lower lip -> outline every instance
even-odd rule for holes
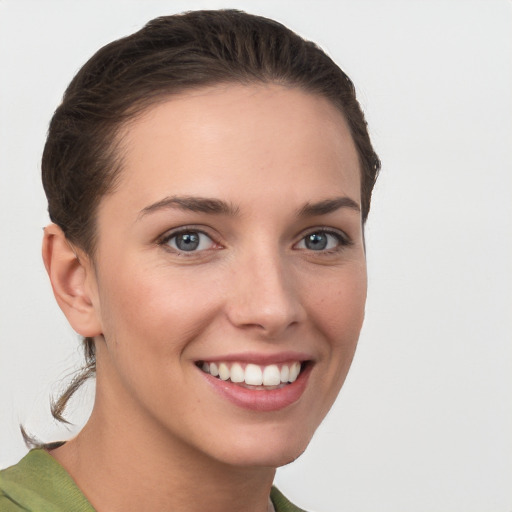
[[[291,405],[299,400],[304,392],[311,372],[312,364],[307,364],[294,382],[280,388],[270,390],[254,389],[246,388],[228,381],[224,381],[211,375],[199,370],[208,383],[220,394],[229,401],[242,408],[257,411],[267,412],[281,410]]]

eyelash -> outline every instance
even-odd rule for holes
[[[220,249],[222,247],[216,243],[214,239],[202,230],[192,227],[186,227],[186,226],[166,234],[161,238],[157,242],[157,244],[172,252],[180,255],[189,256],[197,255],[197,254],[208,250],[210,249],[201,249],[198,251],[195,250],[191,251],[181,250],[177,247],[170,247],[169,242],[174,239],[181,235],[192,234],[197,234],[202,235],[210,239],[213,245],[218,245]]]
[[[342,250],[348,246],[352,245],[352,241],[350,239],[346,234],[342,232],[324,228],[315,228],[306,233],[295,246],[303,243],[305,246],[307,242],[307,238],[313,235],[326,235],[335,239],[337,243],[336,246],[328,249],[322,249],[317,251],[304,247],[304,250],[307,250],[312,253],[316,253],[321,254],[328,255],[336,253]]]
[[[208,250],[222,248],[213,238],[202,230],[192,227],[183,227],[166,234],[156,242],[157,244],[172,252],[189,257]],[[300,243],[306,245],[308,236],[317,235],[326,235],[334,238],[337,242],[337,246],[327,249],[321,249],[317,251],[306,247],[298,249],[321,255],[328,255],[336,253],[353,244],[349,237],[344,232],[323,228],[315,228],[304,234],[298,242],[293,245],[295,250]],[[204,236],[211,240],[212,245],[217,245],[218,247],[187,251],[181,250],[177,247],[170,247],[168,242],[184,234],[196,234]]]

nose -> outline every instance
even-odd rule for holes
[[[256,254],[251,254],[233,269],[232,280],[229,287],[231,291],[227,311],[230,322],[238,328],[254,331],[258,335],[274,339],[284,334],[289,328],[302,322],[305,316],[305,312],[297,286],[297,281],[290,267],[276,251],[261,251]]]

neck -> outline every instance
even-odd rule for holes
[[[270,490],[275,472],[275,468],[233,466],[214,459],[173,437],[164,429],[140,423],[131,415],[127,417],[118,410],[106,408],[102,398],[97,396],[95,407],[88,423],[77,437],[51,452],[70,474],[97,512],[107,512],[149,510],[193,512],[225,512],[231,510],[243,510],[247,512],[267,512]]]

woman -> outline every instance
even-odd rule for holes
[[[336,398],[352,360],[364,314],[366,275],[363,228],[369,209],[371,193],[379,167],[351,81],[321,50],[274,21],[234,11],[201,11],[155,19],[138,32],[104,47],[86,63],[71,83],[51,122],[42,162],[43,180],[51,221],[44,234],[43,257],[57,301],[74,330],[84,337],[87,368],[57,405],[55,413],[59,418],[71,393],[93,372],[97,382],[93,414],[79,435],[68,442],[34,449],[18,464],[0,473],[1,510],[241,510],[252,512],[299,510],[271,486],[276,468],[297,459]]]

